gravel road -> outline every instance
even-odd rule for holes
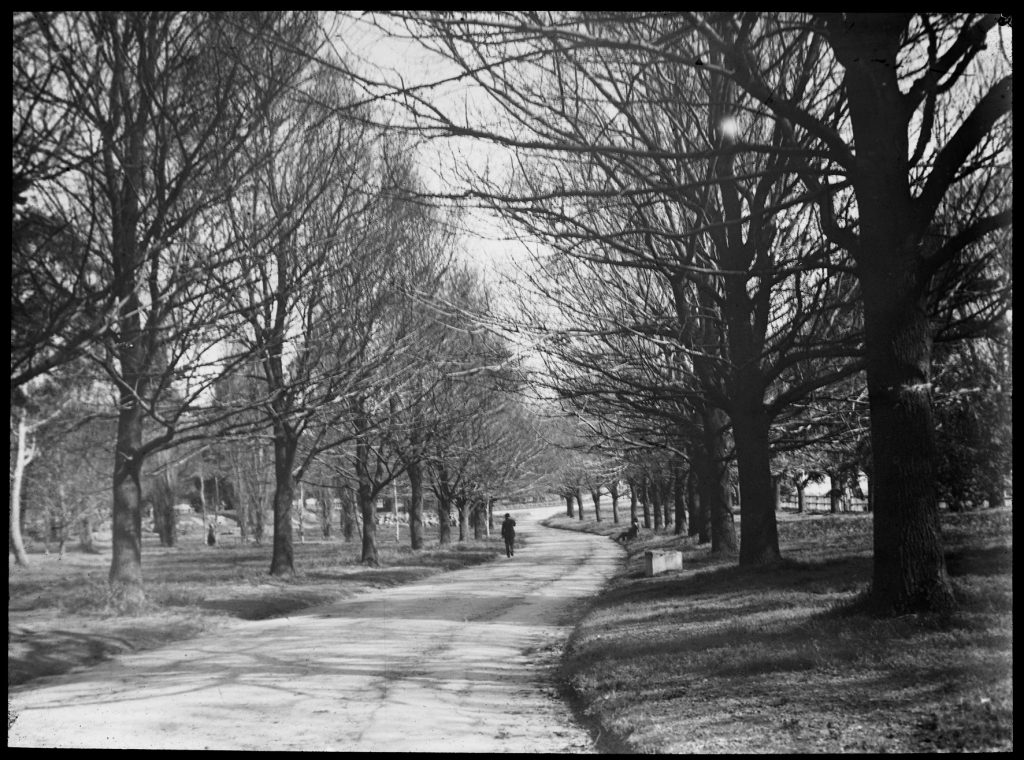
[[[514,556],[387,590],[370,592],[282,619],[234,623],[214,634],[153,651],[121,656],[98,666],[9,689],[9,707],[20,714],[8,734],[8,747],[477,752],[594,752],[591,740],[557,696],[553,675],[558,656],[585,600],[597,592],[618,566],[622,550],[607,537],[543,528],[538,521],[558,511],[549,509],[516,513],[518,531],[528,542]]]

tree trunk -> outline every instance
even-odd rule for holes
[[[356,521],[355,510],[356,506],[351,487],[339,477],[335,482],[335,488],[341,505],[340,516],[342,534],[346,543],[351,542],[355,534],[356,526]]]
[[[927,317],[921,305],[914,309],[900,308],[894,315],[891,303],[909,300],[909,294],[898,291],[886,295],[875,277],[865,277],[872,293],[883,292],[869,300],[865,288],[867,374],[871,416],[871,442],[875,473],[872,484],[878,490],[874,503],[874,563],[871,599],[879,611],[898,613],[951,609],[955,605],[946,571],[942,547],[935,482],[935,443],[929,391],[930,335]]]
[[[322,537],[328,539],[331,537],[333,512],[331,495],[328,489],[321,486],[315,489],[315,502],[317,506],[317,513],[319,517]]]
[[[166,533],[167,546],[172,547],[177,545],[177,513],[175,510],[175,500],[176,485],[178,481],[176,472],[172,471],[168,476],[166,481],[167,497],[167,507],[165,527]]]
[[[323,534],[324,538],[330,538],[332,535],[332,522],[334,514],[334,502],[333,491],[328,487],[321,487],[319,490],[319,496],[321,507]]]
[[[355,470],[357,481],[356,495],[359,512],[362,518],[361,562],[373,566],[379,566],[379,556],[376,544],[376,515],[369,466],[370,447],[363,436],[369,428],[368,423],[361,418],[356,421],[357,440],[355,447]]]
[[[281,423],[275,423],[274,436],[274,453],[275,487],[273,501],[274,531],[272,557],[270,576],[290,576],[294,574],[292,507],[294,496],[293,474],[294,460],[297,448],[297,438],[287,426]]]
[[[93,542],[93,529],[91,516],[87,513],[79,519],[79,540],[80,548],[83,552],[93,554],[97,552]]]
[[[649,484],[648,491],[652,504],[654,523],[654,528],[656,531],[661,529],[663,524],[662,514],[663,506],[663,494],[661,480],[654,480]]]
[[[802,479],[798,481],[796,486],[797,490],[797,513],[800,514],[804,513],[805,507],[805,496],[806,480]]]
[[[769,423],[758,392],[756,396],[747,400],[746,404],[739,404],[732,420],[741,492],[743,496],[741,504],[740,566],[770,565],[779,561],[780,555],[774,500],[774,490],[770,468]]]
[[[376,518],[374,502],[370,485],[361,476],[357,491],[358,510],[362,520],[361,562],[376,567],[380,565],[378,550],[376,544]]]
[[[141,570],[141,488],[137,469],[130,458],[118,455],[115,459],[113,498],[112,563],[109,578],[111,590],[118,603],[130,608],[140,606],[144,601],[144,595]]]
[[[444,466],[432,471],[434,480],[435,492],[437,499],[437,508],[439,524],[439,544],[444,545],[450,544],[452,540],[452,516],[451,511],[454,500],[454,495],[447,472]]]
[[[630,522],[631,524],[638,521],[638,517],[637,508],[638,504],[637,493],[637,484],[633,481],[629,481],[628,483],[630,490]]]
[[[987,483],[987,498],[989,508],[996,508],[1005,506],[1005,497],[1002,478],[997,475]]]
[[[591,493],[594,506],[595,522],[601,522],[600,507],[600,501],[601,497],[600,488],[595,489],[591,489]]]
[[[687,478],[683,473],[682,467],[676,468],[673,491],[675,523],[673,531],[674,535],[681,535],[685,529],[687,512],[686,493],[686,486]]]
[[[252,511],[253,523],[253,537],[256,544],[261,546],[265,533],[265,525],[266,503],[269,497],[269,488],[263,485],[262,492],[254,502]]]
[[[251,485],[244,479],[242,468],[238,465],[236,457],[236,462],[232,468],[233,477],[236,485],[236,515],[238,524],[240,541],[244,544],[248,542],[249,534],[250,511],[252,502]]]
[[[142,429],[142,412],[134,395],[124,390],[121,394],[113,479],[112,556],[109,583],[115,604],[126,609],[136,609],[145,602],[142,577],[141,558],[142,493],[140,484]]]
[[[63,482],[58,484],[58,513],[57,518],[58,522],[57,527],[58,553],[58,558],[63,559],[67,536],[67,528],[66,524],[67,506],[65,495],[65,488]]]
[[[392,488],[391,508],[390,510],[392,518],[394,522],[395,534],[395,541],[397,546],[400,542],[400,526],[398,506],[397,482],[394,478],[391,482]]]
[[[176,516],[174,510],[173,474],[168,463],[164,473],[156,478],[152,485],[152,495],[150,500],[153,507],[153,516],[154,528],[158,535],[162,546],[173,547],[176,541]]]
[[[249,491],[249,485],[244,482],[240,472],[235,471],[236,492],[236,514],[239,532],[239,539],[242,544],[247,544],[250,538],[250,534],[252,517],[251,513],[253,501],[252,495]]]
[[[739,478],[737,500],[741,510],[741,534],[739,564],[743,566],[771,564],[779,559],[778,536],[772,504],[768,416],[764,408],[764,393],[767,382],[760,368],[764,351],[764,327],[759,325],[757,311],[762,302],[751,300],[749,277],[724,277],[722,307],[731,364],[734,368],[728,385],[733,386],[730,412]],[[774,235],[761,226],[760,218],[750,219],[745,240],[742,201],[733,172],[736,153],[731,151],[714,163],[726,225],[716,240],[725,270],[748,272],[756,259],[768,254]],[[724,410],[714,409],[705,414],[705,436],[710,436],[708,448],[712,466],[725,469]],[[729,552],[732,547],[729,534],[734,532],[732,517],[719,509],[716,490],[712,488],[713,531],[719,532],[719,548]],[[712,73],[712,81],[718,79],[727,100],[734,86]],[[755,298],[763,298],[761,290]]]
[[[267,522],[267,517],[273,515],[273,502],[275,485],[269,477],[259,476],[259,492],[258,499],[254,509],[254,516],[253,533],[256,543],[261,545],[265,537]],[[268,468],[266,448],[261,446],[257,449],[258,471],[263,474]]]
[[[641,482],[640,500],[641,500],[643,519],[643,528],[648,529],[652,528],[651,509],[650,504],[651,500],[650,487],[650,480],[646,475]]]
[[[470,506],[467,499],[463,498],[459,498],[456,503],[459,520],[459,542],[463,542],[468,539],[469,531],[469,510]]]
[[[44,506],[44,527],[42,534],[44,545],[44,554],[49,555],[50,553],[50,544],[53,534],[51,517],[49,509]]]
[[[17,447],[15,457],[15,466],[11,485],[9,519],[9,542],[15,557],[16,564],[24,567],[29,565],[29,560],[24,546],[21,525],[21,497],[23,489],[24,472],[33,455],[33,448],[28,441],[28,430],[23,411],[18,416]]]
[[[702,416],[705,451],[705,464],[707,475],[702,494],[702,503],[706,500],[709,515],[712,553],[733,554],[738,550],[733,515],[729,505],[730,497],[730,482],[727,455],[728,450],[725,438],[726,418],[725,413],[718,409],[704,410]]]
[[[581,522],[584,518],[584,510],[583,505],[582,492],[580,488],[575,488],[575,496],[577,504],[578,513],[578,517]]]
[[[575,517],[574,498],[572,494],[567,492],[564,497],[566,502],[566,513],[568,517]]]
[[[408,510],[409,529],[411,546],[413,550],[419,550],[423,548],[424,542],[423,511],[423,469],[422,462],[418,459],[414,459],[408,463],[407,474],[410,484],[410,500]]]
[[[219,486],[220,480],[220,476],[215,473],[213,478],[214,490],[214,500],[213,504],[214,508],[214,523],[215,525],[219,523],[219,512],[222,507],[222,503]]]
[[[106,163],[116,159],[122,169],[108,178],[110,254],[115,275],[111,290],[117,309],[117,343],[114,352],[119,369],[118,398],[118,417],[112,483],[112,556],[108,582],[115,606],[128,610],[139,608],[145,601],[141,562],[142,495],[140,480],[143,464],[143,406],[149,395],[149,381],[154,356],[148,350],[157,339],[155,332],[159,326],[153,323],[143,326],[144,307],[137,274],[145,264],[147,252],[138,242],[141,207],[139,192],[145,186],[146,144],[145,136],[150,127],[146,110],[151,94],[143,89],[134,104],[135,118],[125,115],[123,140],[112,131],[103,135],[100,146]],[[129,68],[117,66],[110,89],[112,105],[123,97],[123,88],[131,88]]]
[[[204,536],[209,526],[207,510],[207,505],[205,495],[205,480],[203,464],[200,453],[198,483],[198,493],[200,502]]]
[[[707,523],[703,518],[698,489],[698,474],[700,467],[698,460],[699,455],[691,447],[690,454],[691,465],[686,484],[689,510],[689,523],[687,535],[691,537],[700,535],[702,525]],[[709,540],[709,534],[704,540]]]
[[[615,480],[608,487],[612,502],[612,508],[613,524],[619,524],[618,500],[620,495],[619,490],[619,484],[617,480]]]
[[[773,510],[777,513],[781,505],[781,488],[785,473],[784,472],[772,475],[772,494]]]
[[[353,494],[352,510],[354,516],[353,520],[355,524],[355,530],[361,544],[363,535],[361,505],[359,502],[358,493],[358,489],[354,489]]]
[[[830,489],[829,493],[830,501],[830,514],[838,514],[840,511],[840,505],[841,489],[836,475],[834,471],[828,471]]]
[[[871,423],[871,447],[877,495],[874,506],[874,563],[870,602],[881,613],[948,610],[955,606],[943,556],[935,482],[935,443],[930,394],[931,333],[927,310],[928,284],[922,268],[921,245],[934,211],[921,206],[910,190],[909,116],[900,86],[897,56],[908,18],[894,14],[860,14],[856,23],[837,29],[829,41],[845,69],[844,82],[849,104],[853,142],[857,145],[853,181],[858,210],[858,238],[853,250],[862,292],[865,332],[864,348]]]
[[[475,499],[472,503],[471,510],[471,514],[475,540],[482,540],[485,536],[486,506],[483,501]]]
[[[439,544],[443,546],[451,544],[451,506],[450,501],[446,498],[439,497],[437,501],[437,509],[439,532]]]

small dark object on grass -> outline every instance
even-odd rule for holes
[[[628,530],[621,533],[615,538],[616,541],[624,543],[632,540],[638,537],[639,531],[639,522],[634,522]]]

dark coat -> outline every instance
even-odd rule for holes
[[[503,522],[501,528],[502,537],[507,539],[514,538],[515,534],[515,527],[516,523],[514,519],[510,518],[506,518]]]

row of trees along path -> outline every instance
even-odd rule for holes
[[[205,506],[209,484],[231,498],[245,536],[272,533],[270,574],[285,577],[294,573],[293,504],[306,486],[345,504],[346,538],[355,524],[349,507],[360,510],[361,559],[377,565],[375,501],[403,472],[410,475],[411,546],[422,548],[424,484],[437,491],[441,543],[450,541],[449,513],[459,510],[461,537],[492,494],[536,481],[536,422],[519,400],[514,358],[504,341],[477,324],[489,296],[479,274],[454,256],[462,244],[458,212],[425,201],[413,145],[381,124],[383,118],[354,90],[349,61],[331,47],[332,17],[314,12],[171,13],[141,12],[18,13],[14,20],[14,253],[12,293],[12,397],[18,418],[17,497],[27,467],[33,500],[46,500],[46,480],[75,485],[92,512],[112,522],[111,588],[116,602],[132,608],[145,601],[141,557],[144,513],[150,503],[162,542],[175,542],[174,505],[190,487]],[[108,505],[95,506],[103,451],[113,452]],[[20,498],[13,498],[10,525],[17,561],[29,561],[21,541]],[[56,466],[58,451],[72,453],[66,465]],[[63,411],[52,425],[49,406]],[[31,456],[46,444],[48,457]]]
[[[884,613],[951,608],[939,530],[932,360],[971,346],[997,345],[1009,337],[1011,72],[1006,21],[995,14],[815,13],[392,13],[367,17],[307,12],[164,13],[143,11],[14,14],[12,401],[20,423],[10,526],[18,559],[22,476],[41,466],[37,450],[54,406],[68,435],[87,425],[109,436],[112,453],[112,595],[130,607],[144,601],[141,554],[145,486],[211,444],[251,474],[237,478],[249,512],[273,511],[272,575],[294,573],[292,512],[297,483],[331,489],[362,514],[362,561],[375,565],[374,502],[397,477],[409,474],[412,548],[422,546],[422,492],[428,482],[438,498],[441,542],[447,541],[448,510],[458,509],[461,538],[495,491],[541,482],[551,463],[548,442],[601,454],[611,483],[621,474],[648,501],[700,502],[699,535],[746,566],[779,561],[772,463],[813,450],[853,451],[870,475],[875,534],[871,606]],[[495,213],[545,252],[523,266],[521,300],[504,312],[493,308],[477,274],[458,263],[463,200]],[[428,66],[415,87],[338,51],[350,23],[368,24],[430,50],[482,95],[474,109],[441,96]],[[453,166],[450,191],[427,192],[411,136],[480,141],[510,154],[510,173]],[[564,435],[521,397],[527,382],[578,426]],[[729,502],[735,465],[743,520],[738,539]],[[523,339],[538,352],[540,367],[519,362]],[[971,382],[945,370],[944,382]]]
[[[532,270],[537,307],[512,324],[538,337],[549,363],[544,381],[609,448],[668,449],[698,472],[712,516],[713,547],[728,552],[734,548],[724,463],[735,456],[742,499],[741,565],[771,564],[780,559],[772,496],[771,455],[821,438],[827,427],[820,413],[840,384],[855,378],[866,391],[874,517],[874,566],[869,603],[881,612],[947,609],[954,604],[944,565],[938,521],[931,373],[933,341],[971,339],[1008,331],[1009,179],[1011,76],[1006,19],[993,14],[827,13],[509,13],[452,15],[415,12],[382,16],[380,26],[419,38],[489,98],[488,110],[449,107],[426,90],[400,90],[419,124],[456,139],[478,138],[509,152],[514,172],[463,172],[467,193],[552,250]],[[363,83],[368,91],[384,95],[395,88],[381,78]]]

